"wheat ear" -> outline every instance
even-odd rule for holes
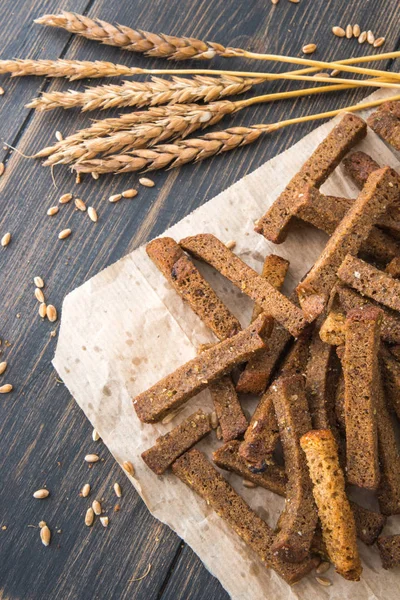
[[[175,60],[195,59],[212,59],[217,55],[225,57],[243,57],[258,60],[304,65],[313,69],[334,69],[376,77],[384,77],[387,72],[379,70],[354,67],[347,61],[343,62],[329,62],[297,57],[288,57],[279,55],[254,53],[240,48],[226,47],[218,43],[201,41],[195,38],[170,36],[163,34],[156,34],[139,30],[135,30],[121,25],[114,25],[98,19],[94,20],[88,17],[74,13],[64,11],[59,15],[44,15],[34,22],[44,25],[62,28],[70,32],[108,45],[117,46],[127,50],[143,53],[149,56],[167,58]],[[393,79],[400,79],[400,74],[392,73]]]
[[[112,132],[109,136],[93,138],[74,145],[62,145],[43,163],[48,166],[58,164],[70,164],[76,162],[91,160],[101,154],[105,155],[112,153],[126,152],[136,148],[144,148],[173,139],[186,137],[198,129],[216,124],[226,115],[240,109],[239,103],[235,103],[225,100],[203,106],[196,105],[192,110],[191,105],[182,105],[183,109],[190,108],[179,115],[175,113],[153,122],[138,124],[129,129]]]
[[[262,78],[255,78],[195,76],[191,78],[174,77],[167,79],[152,76],[151,81],[140,82],[136,81],[125,81],[120,85],[112,84],[87,88],[82,92],[71,90],[64,92],[55,91],[51,92],[46,92],[26,105],[25,107],[43,111],[59,108],[69,109],[76,107],[82,107],[82,111],[101,110],[119,107],[142,107],[148,105],[153,106],[174,103],[180,104],[200,101],[211,102],[222,99],[229,96],[241,94],[251,89],[253,85],[263,82]]]
[[[153,123],[162,119],[185,115],[190,111],[200,107],[196,104],[190,104],[184,105],[174,104],[165,106],[151,107],[145,111],[137,111],[123,114],[118,117],[113,117],[94,121],[90,127],[82,129],[58,142],[51,146],[44,148],[35,154],[34,158],[43,158],[48,157],[62,150],[78,145],[83,142],[94,139],[101,138],[115,134],[116,132],[129,130],[133,127],[140,124]]]
[[[88,128],[83,129],[57,143],[38,152],[34,158],[50,157],[45,164],[49,165],[59,163],[68,164],[85,156],[89,149],[96,149],[96,153],[121,151],[123,146],[137,147],[141,145],[153,145],[160,142],[162,138],[184,137],[194,130],[199,126],[203,127],[216,123],[224,116],[247,106],[257,103],[259,97],[263,103],[342,90],[355,87],[351,85],[345,86],[336,84],[330,86],[307,88],[299,90],[269,94],[234,103],[223,101],[203,106],[192,104],[183,105],[173,104],[161,107],[151,107],[146,111],[140,111],[124,114],[117,118],[112,118],[96,121]]]
[[[113,25],[99,19],[94,20],[89,17],[70,12],[65,11],[57,15],[45,15],[35,20],[37,24],[62,28],[70,32],[95,41],[108,45],[120,47],[126,50],[142,53],[154,57],[170,58],[175,60],[196,59],[210,59],[217,55],[225,55],[225,47],[217,43],[207,43],[191,37],[178,37],[161,34],[156,34],[140,30],[135,30],[122,25]]]
[[[115,173],[121,173],[137,171],[149,171],[164,168],[174,168],[190,162],[197,162],[216,155],[254,142],[264,133],[269,133],[291,125],[309,121],[331,118],[341,113],[350,112],[355,112],[378,106],[384,102],[400,100],[400,94],[389,98],[376,100],[322,113],[291,119],[272,124],[259,124],[249,127],[235,127],[220,131],[208,133],[201,137],[178,141],[174,144],[158,145],[151,149],[138,149],[126,154],[113,155],[103,158],[85,161],[75,164],[72,168],[78,172]]]
[[[12,77],[27,76],[45,76],[55,78],[67,78],[71,81],[86,78],[96,78],[122,76],[131,75],[137,73],[137,69],[113,63],[101,61],[83,61],[60,59],[50,60],[15,59],[13,60],[0,60],[0,74],[11,73]]]

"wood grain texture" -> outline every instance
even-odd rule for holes
[[[107,197],[137,184],[138,176],[108,176],[96,181],[87,176],[79,187],[67,168],[57,167],[54,173],[58,188],[54,189],[50,171],[12,151],[0,150],[7,163],[6,172],[0,180],[0,236],[9,230],[14,235],[11,244],[0,252],[0,291],[3,309],[0,324],[2,359],[9,361],[9,368],[0,380],[15,385],[14,393],[0,398],[0,466],[3,480],[0,492],[0,528],[0,598],[46,600],[56,597],[64,600],[123,599],[155,600],[159,599],[224,600],[228,597],[216,580],[207,573],[199,560],[170,530],[153,519],[104,446],[91,440],[91,427],[62,384],[58,382],[50,363],[57,339],[49,335],[59,325],[40,321],[32,278],[37,274],[45,279],[45,297],[59,309],[66,294],[111,263],[154,236],[312,130],[316,124],[310,123],[271,135],[251,147],[173,172],[151,174],[157,185],[150,189],[140,187],[138,197],[111,205]],[[5,0],[0,7],[1,57],[68,58],[109,60],[131,65],[174,67],[174,63],[144,57],[73,37],[64,32],[32,25],[33,17],[64,8],[152,31],[190,35],[254,50],[299,55],[304,43],[318,43],[316,58],[329,59],[377,52],[352,40],[333,38],[330,27],[354,22],[387,38],[383,51],[399,48],[398,0],[331,0],[302,0],[298,5],[283,0],[275,7],[261,0],[249,3],[196,0],[142,0],[113,3],[102,0],[43,0],[31,2]],[[7,94],[0,98],[0,137],[27,155],[55,140],[56,129],[65,135],[106,113],[80,114],[77,110],[36,115],[23,106],[42,89],[82,89],[88,82],[47,81],[39,78],[1,79]],[[365,90],[251,108],[221,123],[234,125],[273,121],[341,106],[363,98]],[[100,220],[94,225],[84,213],[76,212],[71,204],[60,207],[58,216],[46,217],[46,209],[56,203],[61,194],[71,191],[98,210]],[[102,497],[111,521],[108,530],[103,529],[97,519],[93,529],[83,526],[84,512],[93,497]],[[216,68],[267,70],[264,63],[218,59],[211,64]],[[54,533],[49,549],[40,544],[38,529],[31,528],[44,518]],[[119,481],[124,489],[120,512],[114,513],[113,481]],[[98,451],[105,460],[89,469],[83,458],[85,454]],[[31,493],[46,484],[52,492],[48,500],[34,500]],[[290,89],[290,85],[277,82],[256,87],[260,92]],[[94,494],[87,499],[79,498],[79,489],[88,480],[92,485]],[[58,231],[70,226],[74,234],[64,242],[57,239]],[[145,580],[128,581],[145,573],[149,564],[153,565]]]

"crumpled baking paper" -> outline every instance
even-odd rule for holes
[[[266,568],[259,559],[225,523],[202,500],[171,473],[158,477],[146,467],[140,456],[154,441],[200,407],[211,412],[213,408],[208,391],[204,391],[186,404],[182,412],[169,424],[146,425],[140,422],[132,406],[132,398],[193,357],[199,344],[215,340],[200,320],[173,290],[146,255],[145,248],[141,247],[98,274],[66,297],[63,305],[60,335],[53,364],[71,393],[118,462],[131,460],[137,475],[129,478],[153,515],[174,530],[197,554],[234,600],[281,600],[300,599],[399,600],[400,570],[382,571],[377,549],[360,546],[364,569],[361,583],[347,582],[331,570],[328,574],[334,585],[323,588],[311,575],[291,588],[271,570]],[[254,221],[261,216],[339,119],[337,118],[319,127],[287,151],[269,161],[199,208],[164,233],[178,240],[186,236],[204,232],[213,233],[223,241],[236,240],[235,253],[260,272],[265,255],[276,253],[290,260],[290,269],[284,291],[289,292],[313,264],[327,240],[326,235],[306,225],[299,225],[282,245],[275,246],[253,231]],[[274,527],[285,501],[267,490],[244,488],[238,475],[222,473],[258,514]],[[246,327],[253,307],[251,301],[211,268],[200,264],[200,268],[217,292]],[[382,165],[388,164],[400,170],[400,164],[395,155],[371,130],[359,147],[369,153]],[[355,198],[358,191],[339,167],[321,189],[326,193]],[[209,455],[220,445],[213,432],[197,446]],[[257,399],[244,398],[243,405],[248,414],[254,410]],[[396,521],[393,517],[386,531],[396,532]],[[390,89],[376,92],[373,97],[391,95]]]

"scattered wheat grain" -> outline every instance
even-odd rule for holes
[[[63,135],[60,131],[56,131],[55,136],[57,140],[58,141],[62,141],[64,139]]]
[[[33,493],[33,497],[37,499],[43,499],[48,497],[50,493],[47,489],[39,489]]]
[[[1,375],[6,371],[7,367],[7,363],[8,362],[4,361],[0,363],[0,375]]]
[[[73,196],[71,193],[64,193],[59,199],[59,203],[61,204],[65,204],[70,202]]]
[[[88,484],[84,484],[84,486],[82,488],[81,493],[82,497],[85,497],[89,496],[89,495],[91,488],[90,484],[86,483]]]
[[[358,38],[358,42],[361,44],[363,44],[367,39],[367,32],[365,31],[363,31]]]
[[[351,24],[347,25],[345,33],[346,33],[346,37],[347,39],[351,39],[353,36],[353,28]]]
[[[5,384],[1,386],[0,387],[0,394],[4,394],[9,393],[13,390],[13,386],[10,384]]]
[[[122,490],[120,484],[116,482],[113,487],[116,495],[118,498],[122,497]]]
[[[102,511],[100,502],[98,500],[94,500],[92,503],[92,507],[94,514],[98,516],[102,514],[101,513]]]
[[[51,539],[51,532],[48,526],[46,524],[41,528],[40,533],[40,537],[42,542],[44,546],[49,546]]]
[[[68,228],[63,230],[58,234],[58,238],[61,240],[68,238],[71,234],[72,233],[71,229]]]
[[[100,179],[99,178],[99,174],[96,172],[92,172],[91,174],[93,179],[96,180]]]
[[[109,517],[107,516],[102,516],[101,518],[100,516],[100,521],[104,528],[108,527],[109,521]]]
[[[372,31],[370,30],[368,30],[367,35],[367,40],[369,44],[373,45],[375,41],[375,37]]]
[[[84,460],[89,463],[94,463],[100,460],[100,458],[98,455],[94,454],[89,454],[85,456]]]
[[[115,194],[109,197],[109,202],[114,203],[118,202],[122,197],[122,194]]]
[[[36,287],[39,288],[43,288],[44,286],[44,282],[42,278],[37,276],[33,278],[33,280]]]
[[[123,192],[122,193],[122,197],[125,198],[132,198],[138,195],[138,191],[134,189],[130,189]]]
[[[307,45],[303,46],[302,51],[304,54],[311,54],[315,52],[317,48],[317,45],[313,43],[309,43],[311,44],[305,44]]]
[[[129,461],[124,461],[122,466],[127,473],[133,477],[134,477],[135,473],[135,470],[132,463]]]
[[[40,318],[46,318],[47,314],[47,306],[45,302],[42,302],[39,306],[39,310],[38,310]]]
[[[100,439],[100,435],[99,434],[96,430],[97,429],[93,429],[92,433],[92,437],[93,441],[98,441]]]
[[[55,322],[57,319],[57,311],[54,305],[49,304],[46,309],[46,315],[50,322]]]
[[[75,182],[76,184],[80,184],[82,180],[82,177],[80,173],[77,173],[75,178]]]
[[[97,222],[98,220],[98,216],[97,212],[94,207],[90,207],[92,206],[88,207],[88,215],[90,219],[94,222]]]
[[[1,162],[0,165],[0,176],[2,176],[3,175],[5,170],[5,166],[3,162]]]
[[[224,245],[227,247],[227,248],[232,250],[233,249],[236,247],[236,241],[232,240],[231,240],[229,241]]]
[[[11,234],[12,233],[8,232],[1,238],[1,246],[6,247],[8,246],[11,240]]]
[[[353,35],[356,39],[357,38],[359,37],[361,32],[360,27],[358,24],[355,24],[353,27]]]
[[[148,187],[153,187],[155,186],[155,182],[152,180],[146,177],[143,177],[139,179],[139,183],[143,186]]]
[[[85,525],[89,527],[91,527],[93,524],[95,515],[92,507],[89,507],[86,512],[85,517]]]
[[[43,291],[39,288],[37,288],[39,287],[35,288],[35,296],[37,300],[41,303],[43,303],[45,300]]]
[[[75,205],[75,207],[79,210],[83,212],[86,211],[86,207],[87,208],[85,204],[80,198],[76,198],[74,201]]]
[[[333,34],[337,36],[338,37],[345,37],[346,33],[344,29],[338,26],[334,26],[332,29]]]
[[[381,47],[385,42],[385,37],[380,37],[374,41],[373,46],[376,48]]]
[[[47,215],[49,216],[53,216],[59,212],[59,208],[56,206],[52,206],[54,207],[50,207],[47,211]]]

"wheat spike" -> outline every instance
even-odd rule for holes
[[[147,54],[147,56],[167,58],[176,60],[195,59],[210,59],[217,55],[225,55],[227,49],[220,44],[204,42],[195,38],[185,37],[178,37],[161,34],[156,34],[140,30],[136,30],[120,25],[113,25],[99,19],[94,20],[89,17],[70,12],[65,11],[57,15],[44,15],[34,21],[39,24],[61,28],[78,35],[108,45],[120,47],[126,50]]]
[[[99,61],[83,61],[59,59],[53,60],[13,59],[15,60],[0,60],[0,74],[11,73],[12,77],[27,76],[45,76],[55,78],[67,78],[71,81],[86,78],[95,78],[110,77],[130,75],[137,73],[137,69],[109,62]]]
[[[126,152],[136,148],[144,148],[176,138],[184,138],[200,128],[214,125],[226,115],[240,109],[238,104],[225,100],[202,106],[182,105],[182,114],[176,114],[176,110],[169,115],[153,122],[138,124],[132,128],[113,132],[107,136],[84,140],[79,144],[63,146],[62,141],[57,152],[53,153],[44,163],[47,166],[58,164],[68,164],[90,160],[101,154],[106,155],[110,153]]]
[[[179,167],[189,162],[198,162],[217,154],[249,144],[258,139],[263,132],[269,130],[270,126],[266,124],[265,129],[251,127],[234,127],[221,131],[206,134],[199,138],[191,138],[171,144],[160,144],[151,149],[138,149],[126,154],[119,154],[97,159],[85,161],[75,164],[72,168],[79,172],[122,173],[137,171],[149,171],[164,168],[172,168]]]
[[[84,141],[107,136],[112,135],[120,131],[129,130],[136,125],[148,123],[153,123],[162,119],[185,115],[189,112],[201,108],[196,104],[191,104],[183,105],[176,104],[167,106],[151,107],[145,111],[137,111],[130,113],[123,114],[119,117],[115,117],[94,121],[90,127],[79,130],[75,133],[54,144],[39,151],[33,158],[45,158],[70,147],[78,145]]]
[[[112,108],[133,106],[140,107],[147,105],[153,106],[171,103],[212,102],[229,96],[241,94],[249,90],[253,85],[263,82],[262,78],[246,78],[229,76],[223,77],[196,76],[191,78],[174,77],[167,79],[152,76],[151,81],[142,82],[134,81],[126,81],[119,85],[112,84],[87,88],[82,92],[71,90],[64,92],[45,92],[38,98],[31,101],[26,107],[42,111],[51,110],[59,107],[66,109],[77,107],[82,107],[82,111],[89,111],[97,109],[103,110]]]
[[[311,121],[330,118],[346,112],[356,112],[378,106],[385,102],[400,100],[400,95],[375,100],[325,112],[286,120],[271,124],[259,124],[248,127],[234,127],[220,131],[208,133],[201,137],[182,140],[178,141],[174,144],[160,144],[151,149],[138,149],[126,154],[118,154],[96,159],[83,161],[71,167],[78,172],[117,173],[123,173],[137,171],[149,171],[164,168],[175,168],[190,162],[197,162],[213,156],[254,142],[264,133],[270,133],[291,125]]]
[[[82,15],[64,11],[61,15],[45,15],[35,21],[36,23],[63,28],[72,33],[106,44],[120,47],[132,51],[144,53],[149,56],[166,58],[176,60],[195,59],[212,59],[217,55],[227,57],[241,57],[265,61],[274,61],[304,65],[308,67],[297,72],[299,74],[314,72],[323,68],[332,68],[347,72],[356,73],[377,77],[386,77],[388,73],[384,71],[350,66],[355,59],[351,59],[338,63],[334,62],[330,63],[310,59],[269,54],[254,53],[240,48],[227,47],[214,42],[206,42],[193,38],[172,36],[147,32],[119,25],[113,25],[98,19],[94,20]],[[400,79],[400,74],[391,73],[391,77],[396,80]]]

